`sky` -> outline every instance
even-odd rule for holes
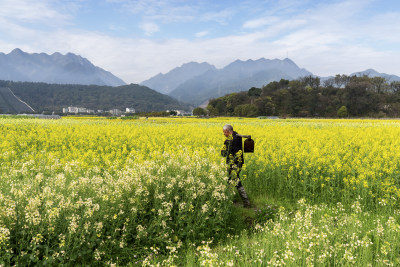
[[[296,0],[200,0],[194,1],[170,0],[0,0],[0,52],[7,54],[17,47],[28,53],[73,53],[86,58],[94,64],[114,74],[128,83],[139,83],[160,73],[165,73],[187,62],[207,62],[220,69],[238,59],[243,60],[264,58],[269,59],[283,59],[287,57],[294,61],[299,67],[304,68],[316,75],[325,76],[340,74],[349,74],[371,68],[379,72],[400,76],[400,0],[338,0],[334,1]]]

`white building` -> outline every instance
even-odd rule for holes
[[[71,106],[67,108],[63,108],[63,113],[76,113],[74,114],[81,113],[94,113],[94,110],[88,110],[87,108],[81,107],[73,107]]]
[[[187,112],[183,110],[174,110],[176,111],[178,116],[190,116],[193,114],[191,112]]]
[[[79,111],[79,107],[68,107],[67,110],[68,113],[78,113]]]
[[[118,109],[113,109],[109,111],[113,116],[118,116],[122,115],[122,111]]]
[[[135,109],[133,108],[126,108],[126,113],[135,113]]]

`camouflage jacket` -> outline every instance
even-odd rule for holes
[[[243,150],[242,137],[238,135],[238,133],[234,131],[233,130],[233,134],[225,140],[224,144],[224,148],[221,152],[222,156],[226,157],[226,163],[232,168],[234,164],[235,165],[240,169],[244,162],[243,154]]]

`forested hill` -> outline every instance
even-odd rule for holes
[[[117,109],[124,110],[128,107],[133,108],[138,112],[163,111],[165,110],[188,109],[189,107],[168,96],[164,95],[144,86],[133,84],[115,87],[109,86],[87,85],[72,85],[22,82],[0,81],[0,87],[10,88],[17,97],[31,106],[37,113],[46,112],[61,112],[63,107],[74,106],[83,107],[96,110],[100,109],[103,110]]]
[[[400,81],[388,81],[382,77],[336,75],[336,76],[325,81],[321,84],[319,77],[308,76],[292,81],[282,79],[278,82],[272,82],[261,88],[252,88],[245,92],[234,93],[210,100],[207,108],[210,115],[223,116],[242,116],[253,117],[257,116],[324,117],[400,117]]]
[[[30,113],[35,112],[31,107],[16,97],[12,91],[8,88],[0,86],[0,113],[5,113],[3,114],[12,113]]]

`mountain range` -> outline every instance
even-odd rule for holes
[[[282,60],[276,59],[271,60],[263,58],[256,60],[249,60],[245,61],[237,60],[231,63],[222,69],[218,69],[214,66],[207,63],[201,63],[191,62],[176,68],[165,74],[159,74],[147,80],[140,83],[153,89],[159,92],[167,94],[181,101],[196,105],[204,104],[211,98],[219,97],[230,93],[244,91],[252,87],[261,87],[273,81],[278,81],[281,79],[291,80],[310,75],[315,76],[310,72],[303,68],[298,67],[293,61],[287,58]],[[365,75],[373,77],[377,76],[382,77],[389,81],[400,81],[400,77],[378,72],[372,69],[368,69],[364,71],[352,73],[350,76],[354,75],[359,76]],[[327,80],[333,76],[328,77],[320,77],[322,81]]]
[[[312,75],[312,73],[304,69],[300,68],[291,60],[287,58],[283,60],[276,59],[272,60],[263,58],[256,60],[249,60],[245,61],[237,60],[223,68],[219,69],[207,63],[201,63],[191,62],[174,69],[166,74],[159,74],[148,80],[142,82],[141,84],[149,87],[157,91],[166,93],[180,101],[186,102],[195,105],[199,105],[211,98],[222,96],[229,93],[247,90],[252,87],[260,87],[274,81],[282,79],[287,79],[291,80],[303,76]],[[182,75],[183,73],[187,76]]]
[[[400,77],[395,75],[392,75],[384,73],[380,73],[373,69],[367,69],[367,70],[359,72],[355,72],[349,75],[352,76],[363,76],[365,75],[371,77],[380,77],[384,78],[389,82],[396,81],[400,81]]]
[[[8,54],[0,53],[0,80],[4,80],[30,82],[42,82],[56,84],[66,84],[103,85],[116,86],[125,85],[125,82],[111,73],[94,65],[87,59],[77,55],[70,53],[63,55],[57,52],[51,55],[43,53],[35,53],[31,54],[25,52],[20,49],[16,48]]]
[[[209,99],[219,97],[234,92],[245,91],[252,87],[261,87],[273,81],[284,79],[291,80],[310,75],[315,76],[307,70],[298,66],[291,60],[287,58],[282,60],[261,58],[257,60],[237,60],[220,69],[206,62],[201,63],[189,62],[173,69],[165,74],[161,73],[139,84],[143,85],[138,92],[148,87],[161,94],[165,94],[178,100],[196,106],[206,103]],[[70,53],[63,55],[57,52],[51,55],[43,53],[29,54],[17,48],[8,54],[0,53],[0,80],[20,82],[42,82],[48,84],[62,84],[110,86],[114,87],[125,85],[125,82],[111,73],[94,65],[88,60],[78,55]],[[371,68],[361,72],[356,72],[349,75],[363,75],[384,77],[387,81],[400,81],[400,77],[378,72]],[[6,90],[3,95],[6,99],[10,99]],[[322,82],[331,77],[320,77]]]

